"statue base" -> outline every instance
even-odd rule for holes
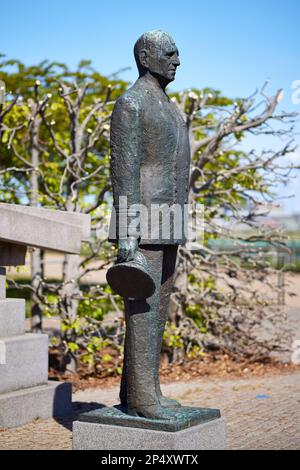
[[[219,410],[202,408],[182,407],[174,411],[174,420],[170,421],[149,419],[127,415],[121,407],[105,407],[80,415],[79,420],[73,423],[73,450],[187,450],[194,450],[225,449],[226,420],[220,417]]]

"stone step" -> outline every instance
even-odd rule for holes
[[[38,418],[45,419],[54,416],[66,416],[71,414],[72,410],[72,389],[71,384],[51,381],[46,384],[3,394],[0,394],[0,428],[9,428],[21,426]]]
[[[19,336],[14,336],[0,339],[0,351],[2,351],[0,359],[0,393],[5,393],[47,383],[48,377],[48,336],[41,334],[26,334]]]
[[[0,268],[0,299],[4,299],[6,296],[6,272],[5,268],[1,267]]]
[[[7,299],[0,299],[0,338],[5,337],[9,337],[17,335],[22,335],[25,331],[25,299]]]

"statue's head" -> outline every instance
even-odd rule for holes
[[[175,79],[176,69],[180,64],[179,57],[179,53],[173,38],[167,33],[160,30],[154,30],[143,34],[137,41],[134,47],[134,52],[135,58],[140,75],[141,76],[148,72],[160,79],[167,84]]]

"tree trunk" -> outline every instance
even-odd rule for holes
[[[34,290],[31,295],[31,328],[33,332],[40,333],[42,332],[42,312],[41,305],[38,299],[36,292],[41,289],[40,280],[43,274],[42,257],[41,249],[36,249],[31,252],[31,284]],[[41,120],[39,118],[35,118],[32,123],[31,134],[31,164],[36,168],[38,167],[39,163],[38,137]],[[39,189],[38,176],[36,171],[32,171],[30,178],[30,205],[36,207],[38,206],[38,193]]]
[[[62,316],[70,325],[76,320],[78,305],[78,301],[75,297],[80,294],[80,288],[77,280],[79,275],[79,270],[80,256],[67,254],[64,258],[63,273],[63,286],[60,295],[61,298]],[[66,370],[72,373],[76,373],[77,365],[76,354],[72,352],[68,349],[63,358],[62,366],[63,370]],[[76,333],[75,328],[71,327],[63,332],[63,340],[66,342],[76,342]]]
[[[43,276],[42,256],[42,252],[40,249],[36,249],[31,252],[31,285],[35,291],[31,295],[31,330],[36,333],[42,333],[42,311],[38,297],[36,291],[41,289],[40,280]]]

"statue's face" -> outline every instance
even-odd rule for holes
[[[151,45],[153,46],[147,51],[147,68],[151,73],[163,78],[168,83],[175,79],[176,71],[177,67],[180,65],[179,54],[178,50],[174,42],[170,39],[165,39]]]

